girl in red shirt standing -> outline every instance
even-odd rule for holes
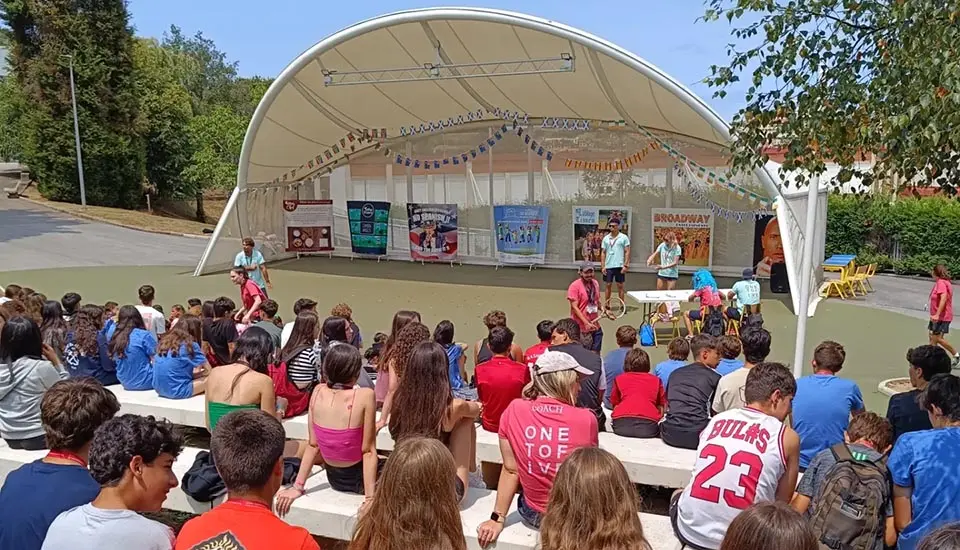
[[[952,303],[953,297],[952,284],[950,274],[944,264],[939,264],[932,270],[931,274],[935,280],[935,284],[930,294],[930,303],[929,307],[930,319],[928,325],[930,345],[939,346],[952,356],[954,369],[960,362],[960,356],[952,345],[944,337],[949,331],[950,325],[953,319],[953,307]]]
[[[620,436],[638,438],[659,438],[659,424],[666,406],[665,390],[659,378],[650,372],[651,366],[648,354],[642,349],[634,348],[627,353],[624,363],[624,373],[615,378],[611,395],[611,401],[614,406],[612,417],[613,432]]]

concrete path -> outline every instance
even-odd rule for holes
[[[0,200],[0,269],[5,271],[73,267],[106,266],[122,265],[127,266],[161,265],[192,266],[199,260],[208,239],[170,236],[132,230],[110,225],[82,220],[18,199],[10,199],[3,196]]]

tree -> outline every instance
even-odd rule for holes
[[[22,144],[24,139],[23,114],[25,109],[24,98],[14,76],[8,76],[0,79],[0,159],[8,161],[21,159],[23,155],[23,148]]]
[[[78,202],[80,198],[74,146],[72,113],[67,55],[73,55],[81,138],[83,149],[87,198],[91,204],[131,207],[139,203],[145,163],[143,142],[137,131],[138,107],[133,78],[132,35],[124,0],[7,0],[0,2],[0,18],[7,27],[12,46],[11,64],[16,82],[23,94],[23,160],[28,164],[42,194],[51,199]]]
[[[182,55],[189,59],[190,63],[183,66],[180,76],[181,82],[190,95],[194,114],[199,115],[206,114],[216,103],[225,103],[230,94],[232,83],[237,79],[237,63],[227,61],[226,54],[220,51],[212,40],[205,38],[201,31],[192,37],[186,37],[178,26],[173,25],[165,35],[162,43],[164,48]]]
[[[854,176],[862,178],[864,185],[896,175],[903,181],[924,184],[935,182],[954,194],[960,184],[958,148],[960,137],[960,0],[790,0],[708,0],[705,20],[725,19],[734,25],[733,35],[740,43],[727,46],[728,64],[712,67],[706,82],[717,89],[714,96],[721,97],[744,85],[746,106],[733,118],[733,167],[746,170],[765,162],[764,148],[771,145],[783,147],[785,155],[784,170],[802,169],[816,175],[824,172],[826,159],[842,166],[838,179],[844,183]],[[854,166],[867,152],[878,156],[873,168],[859,170]],[[741,75],[749,82],[740,85]]]

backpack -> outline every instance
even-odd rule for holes
[[[286,363],[282,361],[277,361],[279,362],[268,365],[268,372],[272,380],[277,398],[284,397],[288,403],[284,413],[284,418],[288,418],[299,415],[305,412],[308,408],[312,391],[312,386],[302,390],[289,378]]]
[[[838,443],[830,449],[837,461],[824,480],[815,499],[815,511],[810,523],[819,540],[821,549],[871,550],[883,541],[885,529],[885,506],[891,495],[887,467],[884,460],[875,461],[855,459],[846,444]]]
[[[710,307],[704,314],[701,333],[708,334],[717,337],[723,336],[725,332],[725,324],[722,312],[720,308]]]
[[[753,313],[744,316],[741,321],[740,330],[742,332],[746,330],[757,329],[763,328],[764,321],[761,313]]]
[[[640,328],[639,334],[640,338],[640,345],[647,347],[655,345],[655,336],[654,331],[652,326],[648,324],[643,324]]]

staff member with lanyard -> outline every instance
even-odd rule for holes
[[[234,267],[241,268],[247,272],[248,278],[254,282],[263,292],[266,297],[268,289],[272,290],[272,285],[269,274],[265,265],[265,260],[261,252],[255,248],[255,241],[250,237],[246,237],[242,239],[242,251],[235,257]]]
[[[605,295],[604,308],[608,307],[611,295],[612,283],[616,281],[618,289],[618,296],[622,302],[626,296],[624,287],[625,275],[629,267],[630,257],[630,242],[629,237],[619,231],[619,219],[610,219],[606,225],[610,232],[603,239],[601,245],[601,256],[600,260],[605,283]]]
[[[578,270],[579,278],[571,283],[567,292],[567,299],[570,304],[570,317],[579,325],[583,339],[584,347],[597,353],[601,351],[603,334],[599,324],[600,308],[599,300],[600,292],[600,286],[594,275],[594,265],[590,262],[583,262]]]

